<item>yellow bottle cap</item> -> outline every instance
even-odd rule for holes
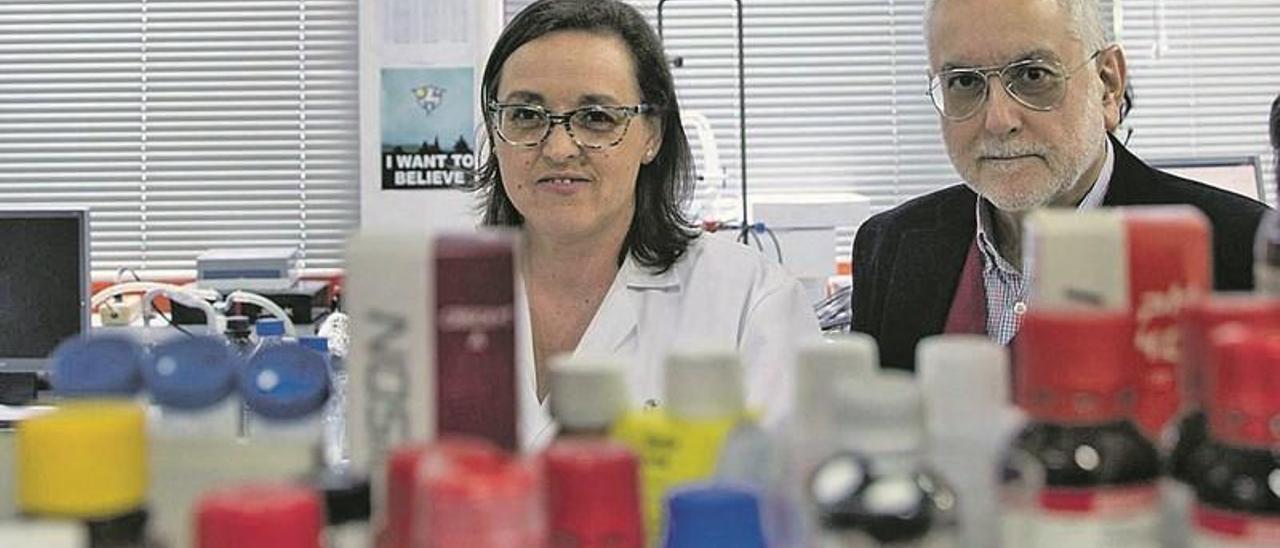
[[[19,423],[17,431],[17,453],[18,505],[22,511],[30,514],[83,519],[92,519],[121,514],[141,508],[144,504],[147,487],[145,416],[141,406],[130,402],[83,401],[66,404],[54,411]]]

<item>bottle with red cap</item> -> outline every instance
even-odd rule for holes
[[[1026,315],[1015,348],[1015,384],[1017,404],[1027,413],[1028,422],[1005,454],[1003,476],[1004,521],[1002,529],[1003,546],[1022,548],[1158,547],[1159,513],[1157,482],[1160,470],[1159,453],[1131,421],[1137,372],[1131,341],[1134,331],[1132,318],[1124,311],[1086,310],[1033,310]]]
[[[1207,419],[1203,409],[1209,398],[1205,381],[1213,364],[1209,334],[1227,324],[1242,324],[1256,327],[1280,328],[1280,300],[1261,297],[1251,293],[1224,294],[1220,293],[1191,304],[1183,310],[1179,322],[1180,334],[1179,385],[1183,391],[1181,418],[1176,426],[1166,433],[1161,445],[1166,451],[1166,479],[1162,481],[1161,494],[1165,517],[1161,530],[1165,548],[1179,548],[1190,545],[1190,510],[1194,501],[1195,475],[1208,469],[1215,458],[1215,446],[1209,443]]]
[[[626,446],[606,440],[564,439],[557,442],[545,451],[543,464],[546,475],[551,548],[641,548],[645,546],[637,458]]]
[[[1194,545],[1201,548],[1254,548],[1280,546],[1280,428],[1280,332],[1272,330],[1252,330],[1241,325],[1221,327],[1210,336],[1216,360],[1208,380],[1210,387],[1206,405],[1213,456],[1212,461],[1201,463],[1205,468],[1194,475],[1197,504],[1193,513]]]
[[[196,548],[322,548],[324,515],[320,494],[311,489],[287,484],[261,484],[221,488],[208,493],[199,500],[196,507]]]
[[[428,458],[437,459],[483,458],[500,451],[496,446],[485,440],[467,437],[448,437],[432,443],[423,442],[404,445],[392,450],[387,459],[385,484],[375,487],[380,487],[381,496],[373,495],[377,504],[374,512],[378,530],[376,544],[378,548],[408,548],[412,545],[415,520],[416,496],[422,464]]]
[[[546,546],[547,536],[545,501],[541,475],[536,463],[518,459],[503,452],[468,452],[455,453],[429,452],[420,460],[416,488],[413,496],[413,518],[411,546],[415,548],[506,548],[511,547],[542,548]]]

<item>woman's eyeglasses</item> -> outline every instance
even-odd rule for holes
[[[540,105],[490,103],[487,108],[491,113],[494,130],[503,141],[514,146],[535,147],[544,142],[555,125],[563,126],[573,141],[579,146],[594,149],[610,148],[619,144],[625,136],[631,120],[635,116],[652,112],[655,108],[646,104],[623,106],[589,105],[561,113],[552,113]]]

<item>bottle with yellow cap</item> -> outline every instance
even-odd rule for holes
[[[90,548],[145,547],[157,546],[146,539],[148,472],[147,468],[146,417],[142,407],[133,402],[84,400],[67,403],[52,412],[23,421],[18,425],[16,437],[17,502],[20,511],[29,518],[80,522],[86,528]]]
[[[706,350],[686,350],[668,357],[664,365],[664,394],[667,406],[623,415],[613,427],[612,436],[630,447],[640,457],[647,539],[663,539],[663,500],[671,489],[689,483],[710,478],[715,471],[723,446],[731,431],[748,418],[745,408],[740,362],[734,351]]]

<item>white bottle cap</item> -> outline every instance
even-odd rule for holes
[[[878,346],[871,336],[861,333],[850,333],[831,338],[826,338],[803,347],[797,353],[796,390],[794,408],[797,419],[803,424],[810,424],[829,414],[835,397],[833,390],[838,380],[871,377],[879,368]]]
[[[729,350],[704,349],[700,350],[683,350],[668,356],[665,362],[665,394],[668,410],[673,416],[690,419],[712,419],[741,416],[745,410],[741,367],[737,354]]]
[[[563,430],[598,430],[608,428],[625,410],[629,402],[623,374],[626,363],[610,356],[596,356],[560,355],[551,360],[549,381],[550,387],[549,404],[551,414]]]
[[[884,371],[874,375],[862,378],[843,379],[835,383],[834,417],[841,433],[841,444],[861,452],[872,454],[892,454],[915,453],[924,446],[924,422],[921,392],[910,373],[895,371]]]
[[[917,371],[925,401],[927,429],[936,436],[954,437],[961,436],[970,439],[990,439],[1002,430],[995,426],[1012,405],[1010,398],[1010,370],[1008,354],[1004,347],[981,335],[941,335],[924,339],[917,345]]]

